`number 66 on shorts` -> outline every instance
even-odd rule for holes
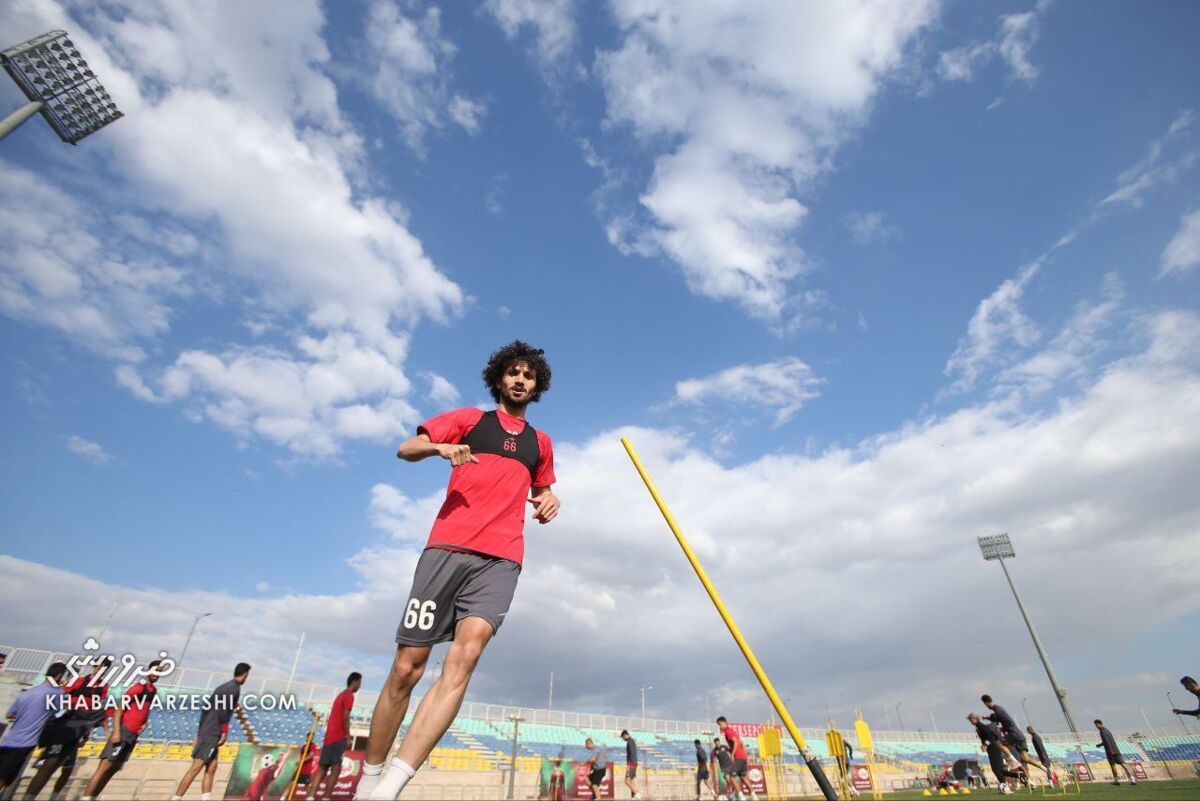
[[[435,620],[434,613],[437,608],[437,603],[433,599],[422,602],[416,598],[412,598],[409,602],[404,615],[403,628],[408,629],[416,628],[422,631],[428,631],[433,627]]]

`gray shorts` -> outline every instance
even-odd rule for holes
[[[453,639],[457,620],[470,616],[482,618],[491,625],[494,633],[499,629],[512,601],[520,571],[519,564],[506,559],[428,547],[421,555],[414,576],[411,592],[396,633],[396,642],[401,645],[428,646]]]
[[[319,766],[328,768],[336,766],[340,768],[346,749],[346,739],[327,743],[322,748],[319,758]]]
[[[193,760],[199,760],[208,765],[218,758],[220,735],[205,735],[203,736],[198,736],[196,744],[191,755]]]

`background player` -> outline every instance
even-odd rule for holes
[[[980,699],[990,711],[986,718],[1001,727],[1003,737],[1008,751],[1016,760],[1028,776],[1027,765],[1032,765],[1044,771],[1048,779],[1051,775],[1050,768],[1041,764],[1030,756],[1028,752],[1028,743],[1019,727],[1006,710],[992,699],[991,695],[983,694]]]
[[[426,421],[397,451],[397,457],[413,463],[436,455],[452,464],[447,494],[415,572],[411,593],[396,635],[397,649],[392,666],[375,706],[365,762],[356,797],[391,801],[397,797],[449,726],[460,707],[471,676],[486,645],[498,630],[513,598],[523,556],[524,507],[527,502],[534,506],[534,518],[544,525],[556,517],[560,503],[549,487],[555,482],[551,439],[525,422],[526,407],[551,388],[551,371],[542,351],[517,340],[492,354],[483,372],[484,383],[499,406],[487,414],[474,407],[455,410]],[[406,713],[412,690],[424,672],[432,645],[452,639],[439,676],[423,698],[386,776],[381,777],[384,762]]]
[[[1033,727],[1030,725],[1026,727],[1026,731],[1029,735],[1036,754],[1043,767],[1051,778],[1053,784],[1057,785],[1057,778],[1052,769],[1052,763],[1040,734],[1035,731]]]
[[[710,775],[708,766],[709,756],[700,739],[695,739],[694,743],[696,751],[697,767],[696,771],[695,788],[696,801],[700,801],[701,797],[701,784],[707,787],[711,795],[716,798],[718,794],[714,788]]]
[[[43,683],[24,691],[14,699],[5,716],[9,724],[0,740],[0,791],[18,781],[27,759],[37,745],[45,725],[54,712],[61,709],[63,692],[59,685],[67,669],[65,662],[55,662],[48,669]]]
[[[640,797],[636,789],[636,783],[638,764],[638,754],[636,741],[627,730],[622,730],[620,736],[626,743],[626,769],[624,782],[630,793],[633,800],[638,801]]]
[[[588,767],[588,783],[594,801],[601,797],[601,791],[600,787],[606,776],[608,760],[606,752],[602,748],[596,747],[592,738],[587,738],[585,742],[585,748],[593,753],[585,762]]]
[[[1113,735],[1100,719],[1095,719],[1094,724],[1100,734],[1101,740],[1097,747],[1103,748],[1111,770],[1114,785],[1120,785],[1117,773],[1117,766],[1121,767],[1131,785],[1136,785],[1137,781],[1126,764]]]
[[[747,754],[740,736],[728,723],[724,716],[716,718],[718,727],[728,743],[731,752],[732,760],[731,774],[734,780],[734,786],[738,799],[742,799],[742,791],[748,792],[753,800],[757,801],[757,796],[746,778],[747,768]]]
[[[123,695],[120,703],[112,711],[110,736],[101,752],[99,765],[89,780],[81,801],[91,801],[100,794],[115,773],[119,772],[132,753],[139,737],[150,717],[153,700],[157,692],[156,684],[159,677],[158,669],[162,660],[153,660],[147,666],[145,679],[130,686]]]
[[[41,765],[24,791],[27,798],[37,797],[56,769],[61,770],[50,795],[51,801],[57,801],[70,779],[77,761],[78,748],[89,738],[93,728],[108,720],[104,710],[109,686],[103,682],[104,673],[113,663],[112,657],[106,657],[92,667],[92,672],[87,676],[79,676],[64,687],[66,711],[48,720],[38,744],[44,748]]]
[[[348,744],[350,728],[350,720],[355,694],[361,688],[362,675],[358,672],[351,672],[347,679],[346,688],[336,696],[331,708],[315,778],[311,786],[313,799],[331,796],[340,776],[343,758]]]
[[[733,760],[728,745],[720,738],[714,738],[714,742],[712,754],[712,759],[715,763],[714,772],[718,774],[714,779],[714,783],[718,792],[718,799],[724,799],[727,795],[733,795],[738,792],[731,773],[733,769]]]
[[[1015,765],[1017,761],[1012,756],[1003,741],[1003,736],[996,725],[980,718],[977,714],[972,712],[967,717],[968,721],[972,723],[981,742],[982,750],[987,754],[993,774],[996,776],[999,786],[999,790],[1003,795],[1013,792],[1007,780],[1021,780],[1021,774],[1009,768],[1006,760],[1010,758]]]
[[[242,687],[248,678],[252,666],[243,662],[236,664],[232,679],[220,685],[209,695],[200,717],[192,753],[192,764],[179,782],[172,801],[180,801],[196,777],[203,769],[202,790],[202,801],[209,801],[218,766],[219,749],[227,740],[229,724],[238,704]]]

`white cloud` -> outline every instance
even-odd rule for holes
[[[1116,726],[1141,725],[1137,705],[1161,697],[1161,685],[1129,681],[1120,700],[1103,688],[1141,670],[1117,666],[1140,663],[1140,622],[1150,618],[1184,633],[1200,606],[1200,497],[1193,491],[1200,455],[1200,316],[1174,310],[1135,321],[1141,351],[1115,361],[1053,406],[987,402],[908,424],[857,444],[805,455],[786,445],[754,461],[727,466],[713,460],[708,442],[652,429],[621,429],[555,448],[564,511],[551,526],[527,526],[527,558],[512,611],[472,681],[472,699],[541,705],[548,671],[555,670],[555,707],[634,712],[638,696],[612,676],[653,676],[656,707],[670,717],[700,719],[706,690],[715,690],[747,720],[766,714],[766,705],[616,439],[628,435],[760,659],[802,722],[816,723],[827,701],[834,717],[845,718],[854,706],[877,711],[887,699],[928,699],[940,709],[976,703],[981,685],[997,696],[1029,697],[1033,710],[1055,708],[1000,573],[981,561],[973,537],[1006,529],[1019,549],[1017,581],[1077,705],[1101,707]],[[316,657],[304,677],[340,678],[347,658],[367,664],[367,690],[378,688],[416,558],[444,493],[413,500],[388,484],[372,487],[368,514],[390,539],[351,557],[357,585],[340,595],[294,593],[282,599],[118,586],[0,556],[0,583],[28,602],[7,619],[9,638],[19,643],[71,646],[87,636],[89,623],[68,610],[122,599],[110,640],[144,654],[175,641],[197,608],[210,609],[237,638],[199,632],[193,645],[197,667],[248,658],[265,675],[286,675],[299,631],[306,631]],[[913,637],[912,631],[931,622],[954,638]],[[1063,598],[1087,598],[1086,613],[1063,610]],[[1103,642],[1106,660],[1093,659],[1096,642]],[[797,641],[805,644],[806,659],[795,659]],[[580,659],[581,636],[588,641],[587,659]],[[989,649],[999,638],[1015,647]]]
[[[1200,208],[1187,213],[1182,216],[1179,229],[1163,251],[1161,258],[1160,276],[1184,274],[1200,264]]]
[[[577,35],[575,19],[576,7],[574,0],[485,0],[484,8],[498,23],[508,39],[516,40],[525,29],[532,29],[534,40],[533,49],[544,70],[551,74],[560,71],[568,60]]]
[[[681,380],[676,383],[672,404],[703,408],[736,409],[739,415],[747,415],[754,409],[759,409],[772,415],[772,425],[777,427],[786,423],[810,400],[820,395],[816,388],[824,381],[814,375],[808,365],[794,357],[786,357],[772,362],[734,366],[705,377]]]
[[[844,221],[852,236],[859,245],[867,245],[891,238],[897,233],[897,229],[887,221],[887,215],[882,212],[853,212],[845,216]]]
[[[289,352],[267,347],[236,348],[217,354],[196,350],[184,352],[153,380],[154,390],[132,371],[118,373],[118,381],[146,400],[187,402],[192,412],[244,437],[260,437],[310,458],[336,457],[344,440],[385,441],[411,428],[420,420],[417,412],[405,399],[411,384],[398,366],[405,357],[406,342],[398,339],[380,348],[364,346],[351,332],[327,333],[323,338],[299,337]]]
[[[423,152],[425,138],[431,131],[444,127],[447,121],[452,121],[471,134],[477,133],[486,109],[483,102],[450,92],[450,66],[457,48],[442,35],[440,9],[431,6],[419,11],[409,3],[402,4],[389,0],[373,0],[365,22],[365,34],[368,45],[368,84],[373,95],[397,122],[408,145],[418,152]]]
[[[855,2],[821,5],[778,2],[724,6],[667,0],[644,2],[620,0],[612,8],[622,37],[618,49],[599,53],[597,64],[607,99],[607,119],[610,126],[627,126],[641,145],[656,155],[652,178],[639,200],[645,219],[615,213],[605,226],[622,250],[664,254],[680,266],[691,290],[710,298],[735,301],[756,317],[775,321],[794,311],[790,285],[806,266],[795,236],[808,211],[797,195],[829,168],[838,146],[862,122],[883,79],[899,65],[911,40],[936,15],[934,2]]]
[[[1034,10],[1000,16],[996,37],[984,42],[978,42],[941,52],[937,68],[939,76],[944,80],[955,81],[967,81],[973,78],[978,69],[998,57],[1006,64],[1012,77],[1018,80],[1031,81],[1038,76],[1039,71],[1029,58],[1029,52],[1039,35],[1038,18],[1048,4],[1040,1]]]
[[[461,398],[459,391],[449,380],[434,372],[423,372],[422,376],[430,385],[427,397],[435,406],[444,408],[458,404]]]
[[[105,464],[111,461],[113,457],[98,443],[73,435],[67,438],[67,447],[71,451],[86,458],[96,464]]]
[[[950,391],[970,390],[984,370],[1005,354],[1007,347],[1026,348],[1037,342],[1041,336],[1040,327],[1022,311],[1020,302],[1027,286],[1041,269],[1042,261],[1038,260],[1022,268],[1016,277],[1006,280],[989,296],[980,302],[968,324],[967,332],[948,361],[944,371],[948,376],[956,377]]]
[[[65,26],[128,116],[87,143],[99,156],[103,179],[85,174],[79,183],[109,186],[103,202],[46,182],[0,219],[0,233],[20,258],[0,264],[0,310],[14,317],[46,323],[127,363],[143,359],[142,341],[161,337],[168,331],[172,301],[201,281],[217,295],[245,303],[260,333],[271,330],[291,339],[290,346],[245,348],[232,344],[186,349],[164,367],[117,365],[117,382],[145,401],[190,399],[189,416],[205,416],[245,436],[260,436],[308,456],[335,454],[343,439],[383,437],[385,429],[413,420],[403,368],[409,330],[421,319],[449,320],[463,309],[463,290],[439,271],[407,227],[404,207],[379,193],[359,137],[341,113],[322,30],[326,23],[319,2],[243,3],[233,10],[154,1],[75,8],[73,21],[58,3],[45,0],[17,7],[6,17],[15,36]],[[381,366],[377,378],[340,373],[346,363],[310,352],[304,342],[337,342],[337,349]],[[436,36],[437,10],[414,22],[436,70],[453,50]],[[391,63],[397,93],[411,80],[422,98],[423,66],[417,57],[408,73]],[[3,165],[1,191],[17,192],[34,180],[18,169]],[[66,236],[48,227],[54,217],[80,219],[80,233]],[[192,271],[140,255],[166,252],[206,269]],[[400,25],[379,2],[380,37]],[[341,392],[323,394],[317,386],[331,369]],[[281,397],[282,375],[304,390],[294,399]],[[434,92],[443,120],[452,97]],[[469,108],[459,103],[459,120],[469,124]],[[110,219],[102,215],[108,207],[124,210]],[[387,51],[402,63],[403,48]]]
[[[1128,206],[1140,209],[1145,193],[1161,183],[1177,180],[1184,171],[1195,165],[1198,156],[1195,147],[1188,144],[1179,155],[1172,154],[1172,148],[1182,140],[1187,140],[1192,133],[1196,117],[1195,110],[1187,110],[1179,115],[1172,123],[1164,135],[1151,142],[1145,157],[1118,176],[1116,189],[1101,201],[1094,214],[1098,214],[1110,207]]]

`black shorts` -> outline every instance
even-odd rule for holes
[[[594,769],[588,773],[588,781],[589,785],[598,785],[602,783],[607,774],[607,767]]]
[[[636,779],[638,763],[633,763],[631,764],[627,764],[626,773],[626,778],[631,779]]]
[[[79,728],[67,725],[63,718],[53,718],[46,725],[39,739],[38,746],[45,749],[42,755],[42,759],[56,759],[59,767],[67,767],[74,766],[78,749],[81,741],[81,732]]]
[[[696,781],[707,781],[710,777],[709,771],[707,767],[703,766],[698,766],[696,773]]]
[[[1107,759],[1110,765],[1118,765],[1116,764],[1125,765],[1125,760],[1121,754],[1116,754],[1114,755],[1108,755]]]
[[[206,766],[218,759],[219,753],[219,749],[220,735],[205,735],[203,736],[198,736],[191,755],[193,760],[201,760]]]
[[[469,615],[487,620],[495,633],[501,625],[513,598],[521,568],[516,562],[500,558],[427,547],[418,561],[409,598],[396,633],[396,642],[401,645],[428,646],[452,640],[457,622]]]
[[[319,766],[328,768],[336,766],[340,767],[346,748],[346,739],[341,740],[325,744],[320,753],[319,762]]]
[[[747,770],[747,761],[744,759],[735,759],[730,769],[730,775],[740,777],[745,777]]]
[[[13,785],[19,778],[27,758],[33,752],[34,746],[16,748],[0,747],[0,780],[6,785]]]
[[[121,769],[131,756],[138,740],[138,734],[123,733],[120,741],[115,743],[111,739],[106,741],[105,745],[100,754],[100,759],[112,762],[117,770]]]

